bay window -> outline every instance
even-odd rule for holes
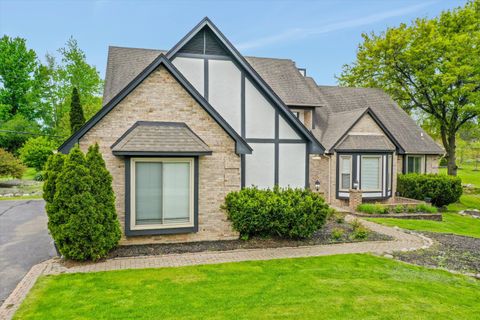
[[[194,190],[193,186],[194,172],[194,158],[131,158],[131,207],[130,230],[138,230],[159,229],[185,227],[192,227],[194,223],[193,218],[193,209]]]
[[[371,155],[373,156],[368,155],[368,156],[364,155],[361,159],[361,175],[360,179],[361,183],[361,189],[365,191],[382,191],[382,185],[381,181],[382,175],[382,165],[381,161],[382,157],[381,156]]]
[[[352,175],[351,177],[352,169],[352,156],[350,155],[341,155],[340,158],[340,185],[339,189],[343,191],[347,191],[350,189],[351,185],[351,181]]]

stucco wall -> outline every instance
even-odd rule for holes
[[[220,208],[225,196],[228,192],[240,189],[240,157],[235,154],[235,142],[208,114],[171,75],[165,68],[161,67],[150,75],[80,140],[81,150],[86,151],[89,145],[98,142],[108,169],[113,177],[113,188],[116,195],[116,206],[119,219],[124,233],[125,213],[125,175],[124,158],[113,156],[110,146],[128,129],[137,121],[161,121],[184,122],[213,150],[212,155],[199,157],[199,231],[195,233],[172,235],[144,236],[128,237],[122,236],[121,243],[126,244],[165,242],[175,242],[230,239],[237,238],[237,234],[233,232],[225,214]]]

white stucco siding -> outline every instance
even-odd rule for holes
[[[301,139],[300,137],[295,131],[286,121],[281,115],[279,118],[279,138],[282,139]]]
[[[241,72],[235,65],[233,62],[226,60],[209,60],[208,73],[209,80],[208,89],[208,99],[210,103],[231,126],[239,133],[241,129]]]
[[[173,61],[174,65],[193,86],[198,92],[204,95],[204,70],[205,68],[203,59],[190,58],[180,57],[176,57]]]
[[[275,147],[273,143],[251,143],[250,145],[253,149],[252,154],[245,155],[245,186],[249,187],[253,185],[262,188],[273,188],[275,177],[274,173],[275,151]]]
[[[279,186],[284,187],[290,186],[296,188],[305,188],[306,168],[306,144],[302,143],[281,143],[279,146]]]
[[[247,79],[245,79],[245,119],[246,138],[266,138],[273,139],[275,135],[275,110],[270,104],[251,82]]]

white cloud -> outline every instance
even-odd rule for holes
[[[236,46],[239,50],[246,50],[270,45],[276,43],[288,41],[300,37],[306,37],[329,33],[350,28],[363,26],[388,19],[389,18],[400,16],[417,11],[434,3],[435,2],[425,2],[419,4],[374,14],[360,18],[331,23],[315,28],[297,28],[289,29],[281,33],[258,39],[241,43]]]

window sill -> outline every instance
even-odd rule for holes
[[[188,227],[180,227],[168,228],[146,229],[139,229],[133,230],[129,228],[125,229],[125,234],[127,237],[130,236],[156,235],[181,234],[198,232],[198,226],[192,226]]]

